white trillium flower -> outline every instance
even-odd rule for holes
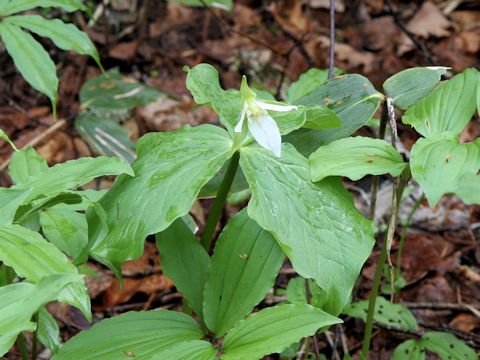
[[[275,156],[281,157],[281,135],[276,121],[269,115],[268,111],[281,112],[288,112],[293,110],[297,110],[298,106],[286,105],[256,100],[256,94],[248,86],[245,75],[242,80],[240,92],[242,100],[243,106],[239,121],[233,130],[241,134],[246,119],[248,130],[256,141],[263,147],[272,151]]]

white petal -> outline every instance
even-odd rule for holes
[[[281,153],[281,135],[277,124],[273,118],[266,113],[258,116],[250,116],[247,122],[249,130],[252,135],[257,142],[263,147],[272,151],[276,157],[280,157]]]
[[[269,103],[261,101],[255,101],[258,106],[265,110],[267,110],[279,112],[286,112],[294,110],[297,110],[298,108],[297,106],[289,105],[285,105],[281,104]]]
[[[248,107],[246,103],[245,103],[241,113],[239,121],[236,126],[235,125],[234,131],[238,133],[242,132],[242,129],[244,121],[246,114],[247,109]]]

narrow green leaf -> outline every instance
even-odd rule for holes
[[[478,358],[476,352],[462,341],[450,333],[442,332],[426,332],[421,338],[420,345],[430,351],[437,353],[442,360],[477,360]]]
[[[379,175],[388,173],[394,176],[398,176],[406,166],[401,155],[389,144],[384,140],[358,136],[346,138],[334,141],[326,145],[319,147],[309,158],[312,176],[313,181],[319,181],[329,176],[345,176],[352,180],[358,180],[367,175]]]
[[[37,284],[33,284],[22,282],[0,287],[0,356],[3,356],[10,349],[19,333],[23,331],[34,331],[37,325],[31,322],[32,316],[40,307],[49,302],[57,299],[59,294],[65,286],[71,283],[77,283],[81,278],[75,275],[67,275],[64,274],[45,277]]]
[[[55,65],[49,55],[43,48],[31,35],[24,31],[19,27],[2,21],[0,24],[0,34],[8,52],[13,59],[16,67],[28,83],[34,88],[50,98],[54,112],[56,107],[58,82]]]
[[[267,308],[251,315],[246,319],[238,323],[225,337],[223,345],[224,353],[221,360],[241,360],[245,359],[254,360],[260,359],[264,356],[273,353],[279,353],[287,347],[305,337],[313,335],[320,328],[343,322],[341,320],[309,305],[302,305],[286,304]]]
[[[87,8],[83,5],[81,0],[6,0],[5,4],[0,5],[0,16],[5,16],[20,12],[27,10],[33,9],[37,7],[47,8],[54,7],[59,7],[67,11],[72,12],[78,10],[84,10]]]
[[[354,206],[351,195],[342,187],[340,181],[335,178],[328,179],[316,184],[312,183],[308,161],[290,145],[284,143],[281,158],[276,158],[268,151],[254,145],[241,148],[240,164],[250,185],[253,195],[248,206],[248,213],[262,228],[271,232],[291,261],[298,274],[305,278],[312,278],[326,293],[325,310],[335,315],[339,314],[349,299],[351,291],[363,264],[370,254],[374,242],[372,224],[360,214]]]
[[[52,208],[40,213],[40,222],[44,236],[59,249],[68,255],[73,258],[77,258],[88,243],[88,227],[85,215],[72,210],[64,209],[58,209]]]
[[[75,127],[81,135],[98,154],[108,156],[116,156],[130,164],[136,159],[135,146],[126,129],[114,121],[109,120],[98,115],[92,112],[85,112],[76,118],[75,123]]]
[[[402,343],[396,347],[394,351],[390,360],[425,360],[425,352],[423,348],[414,340],[407,340]]]
[[[101,321],[88,330],[81,332],[66,342],[52,360],[96,360],[100,359],[105,360],[149,359],[167,349],[176,347],[180,343],[192,340],[200,340],[203,334],[197,323],[189,316],[178,312],[162,310],[158,311],[138,312],[130,312],[108,319]]]
[[[203,317],[203,293],[205,284],[207,280],[207,275],[210,264],[210,257],[183,219],[179,218],[172,223],[167,229],[161,232],[156,235],[156,241],[160,255],[162,270],[174,283],[177,289],[183,293],[184,297],[198,316]]]
[[[194,128],[186,127],[176,131],[161,133],[150,133],[141,138],[137,144],[138,159],[132,165],[136,175],[135,179],[125,176],[119,177],[110,191],[101,199],[100,204],[107,211],[109,231],[107,236],[96,239],[92,252],[98,259],[113,268],[117,268],[124,261],[138,257],[143,253],[143,242],[148,235],[163,231],[176,219],[188,213],[200,190],[219,170],[231,155],[232,140],[224,130],[215,126],[204,125]],[[89,218],[89,231],[98,224],[95,218]]]
[[[231,219],[218,238],[214,252],[204,295],[204,319],[207,327],[219,337],[224,335],[231,327],[249,313],[266,295],[273,286],[277,275],[285,256],[270,234],[258,226],[256,222],[248,217],[247,210],[242,210]]]
[[[301,277],[297,277],[292,279],[288,283],[286,292],[287,294],[288,302],[295,304],[308,304],[307,300],[306,281],[308,281],[311,297],[310,304],[315,307],[321,308],[324,302],[325,298],[325,292],[320,288],[310,279],[306,280]]]
[[[15,145],[8,136],[1,128],[0,130],[0,139],[4,140],[5,141],[16,151],[18,151],[18,150]],[[0,34],[1,36],[1,32]]]
[[[480,139],[473,143],[463,144],[459,144],[458,137],[451,134],[446,133],[418,140],[413,147],[411,153],[410,165],[413,178],[420,184],[429,202],[430,206],[435,206],[443,195],[449,193],[455,193],[461,197],[466,202],[471,203],[478,199],[478,195],[469,196],[478,186],[480,179],[477,175],[480,168]],[[464,184],[463,178],[467,182]]]
[[[478,79],[478,72],[474,69],[468,69],[449,80],[442,82],[431,94],[420,101],[414,106],[408,109],[402,119],[403,123],[411,125],[418,132],[424,136],[429,137],[447,132],[459,135],[471,119],[474,113],[476,105],[476,90]]]
[[[157,90],[131,80],[124,79],[117,69],[113,69],[99,76],[88,81],[82,86],[79,97],[83,108],[93,109],[99,111],[115,111],[132,109],[139,106],[147,104],[156,100],[163,94]]]
[[[210,343],[206,341],[202,340],[193,340],[191,341],[175,343],[175,345],[170,347],[166,350],[157,354],[150,359],[152,360],[165,360],[169,359],[182,360],[215,360],[216,358],[217,349]]]
[[[26,181],[31,176],[39,175],[48,169],[48,166],[46,160],[38,154],[34,148],[30,147],[29,148],[15,152],[12,156],[11,161],[8,168],[10,177],[11,177],[14,184],[17,184]]]
[[[24,28],[41,36],[50,38],[55,44],[59,48],[67,51],[72,50],[82,55],[90,55],[101,67],[99,55],[94,45],[86,33],[78,29],[75,25],[66,23],[59,19],[46,19],[37,15],[19,15],[7,17],[4,22]]]
[[[37,326],[37,337],[40,342],[54,353],[56,353],[60,347],[61,343],[60,335],[60,331],[57,323],[54,317],[47,311],[45,307],[39,309],[39,314]]]
[[[303,154],[307,156],[311,154],[318,146],[327,144],[333,141],[349,136],[366,124],[376,111],[383,97],[383,95],[376,91],[368,79],[357,74],[339,76],[332,80],[321,85],[307,95],[296,100],[295,104],[307,106],[310,105],[319,105],[324,106],[336,113],[341,121],[341,128],[319,130],[309,129],[300,129],[289,135],[285,138],[287,142],[292,144]]]
[[[25,278],[31,282],[38,283],[47,276],[63,273],[77,275],[78,271],[56,247],[48,242],[39,234],[35,232],[18,225],[8,225],[0,227],[0,261],[13,268],[18,275]],[[91,319],[90,306],[90,299],[85,285],[83,279],[79,277],[77,281],[71,284],[62,291],[59,296],[59,300],[72,305],[80,309],[87,318]]]
[[[417,330],[418,326],[416,319],[407,307],[401,304],[394,304],[381,297],[377,297],[376,306],[375,304],[374,320],[387,325],[404,329]],[[366,321],[368,306],[368,300],[352,303],[343,309],[342,313],[350,316],[359,318]]]
[[[310,93],[328,80],[328,70],[324,70],[316,68],[313,68],[300,75],[297,81],[293,82],[290,86],[287,91],[287,99],[289,102],[293,102]],[[338,69],[335,69],[335,74],[338,75],[342,73],[342,71]]]
[[[383,85],[386,95],[392,98],[395,106],[404,110],[414,105],[419,101],[431,93],[439,83],[441,76],[446,74],[446,71],[450,68],[444,67],[415,67],[417,68],[406,69],[392,76],[385,81]]]
[[[91,158],[85,157],[56,165],[35,176],[30,177],[25,181],[12,187],[15,189],[32,189],[26,201],[31,201],[39,197],[52,197],[68,190],[74,189],[89,182],[99,176],[126,174],[133,176],[134,174],[130,166],[118,158],[110,157],[101,157]]]

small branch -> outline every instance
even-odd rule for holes
[[[328,75],[329,81],[333,79],[335,75],[334,71],[335,51],[335,0],[330,0],[330,35],[329,58],[329,71]]]
[[[440,310],[438,311],[445,310],[465,312],[472,312],[475,316],[480,317],[480,309],[468,304],[458,303],[420,303],[402,302],[402,305],[404,305],[411,309],[419,309]]]
[[[416,35],[410,31],[394,10],[389,0],[384,0],[384,4],[387,9],[389,14],[393,17],[395,23],[415,45],[421,52],[424,57],[430,65],[434,65],[435,62],[431,53],[424,43],[420,41]]]

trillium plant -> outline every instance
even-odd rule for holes
[[[130,165],[117,157],[82,158],[50,167],[34,149],[15,149],[8,170],[14,186],[0,190],[0,356],[8,353],[14,346],[28,359],[28,338],[33,338],[32,354],[36,354],[37,340],[51,351],[55,360],[183,359],[188,360],[256,360],[277,352],[292,360],[300,343],[341,323],[345,315],[364,319],[366,326],[361,358],[367,358],[373,321],[408,331],[412,338],[399,345],[392,355],[394,359],[425,359],[425,350],[437,353],[443,359],[477,359],[475,351],[450,333],[420,332],[415,316],[404,306],[377,295],[386,260],[392,293],[401,291],[394,278],[401,276],[401,269],[391,269],[397,210],[406,184],[416,180],[433,207],[444,194],[455,194],[468,204],[480,204],[480,141],[462,144],[458,138],[480,105],[480,74],[472,68],[443,81],[447,68],[412,68],[396,74],[384,83],[382,95],[364,76],[345,73],[327,81],[327,71],[311,69],[290,86],[282,103],[267,92],[249,86],[244,76],[239,89],[222,89],[217,69],[205,63],[187,69],[186,85],[197,104],[210,107],[218,116],[218,125],[187,126],[176,131],[145,134],[136,145],[136,158]],[[56,321],[45,306],[53,300],[77,307],[91,321],[90,301],[82,273],[87,259],[94,259],[122,278],[121,264],[143,255],[145,240],[157,242],[162,269],[183,295],[183,312],[159,310],[126,313],[96,322],[91,328],[62,343]],[[354,180],[367,176],[389,175],[392,179],[392,216],[381,253],[369,301],[355,301],[354,285],[375,244],[374,223],[356,209],[351,195],[342,184],[342,176]],[[291,279],[283,291],[287,300],[269,307],[262,301],[273,292],[279,270],[288,263],[299,276]],[[401,122],[414,128],[421,136],[409,153],[401,155],[397,149],[396,116],[402,112]],[[373,118],[380,106],[384,109],[380,129],[390,123],[390,141],[351,135],[364,126],[378,123]],[[189,213],[196,200],[214,198],[205,224],[201,230]],[[118,176],[109,191],[82,190],[82,186],[100,176]],[[227,201],[246,205],[229,219],[222,216]],[[10,26],[1,22],[2,37]],[[0,131],[0,138],[10,142],[6,134]]]

